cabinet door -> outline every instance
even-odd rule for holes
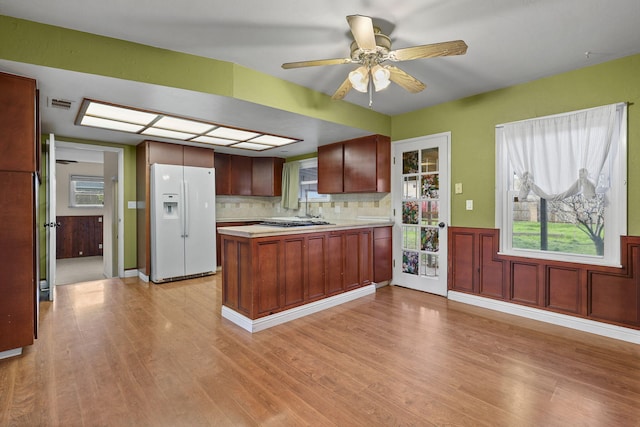
[[[365,192],[376,192],[377,186],[377,148],[376,135],[358,139],[344,143],[344,193]]]
[[[351,230],[344,233],[345,256],[344,271],[344,286],[346,291],[360,286],[361,275],[360,270],[361,265],[360,260],[361,259],[360,252],[360,234],[359,230]]]
[[[0,352],[33,344],[35,321],[34,317],[36,286],[35,273],[36,269],[34,185],[33,174],[21,172],[0,172],[0,196],[3,201],[3,207],[0,212],[0,272]]]
[[[181,145],[152,141],[147,141],[148,147],[148,164],[150,165],[155,163],[175,165],[183,165],[184,158],[183,155],[183,148]]]
[[[322,298],[327,294],[326,277],[325,270],[327,250],[327,234],[318,234],[316,235],[309,235],[307,239],[307,247],[306,272],[307,294],[308,301]]]
[[[281,196],[282,170],[282,166],[284,162],[284,159],[271,157],[254,157],[252,160],[252,195],[257,196]]]
[[[344,270],[344,258],[343,233],[329,233],[327,244],[327,290],[328,294],[338,293],[344,290],[343,272]]]
[[[387,136],[377,135],[377,156],[376,160],[377,164],[377,170],[376,175],[377,177],[376,192],[391,192],[391,147],[390,138]]]
[[[231,194],[230,177],[230,155],[219,153],[214,154],[214,163],[216,182],[216,195],[227,195]]]
[[[343,183],[343,144],[332,144],[330,145],[318,147],[318,192],[322,194],[332,194],[344,192]]]
[[[184,166],[189,166],[210,168],[214,167],[214,150],[209,148],[188,146],[183,146]]]
[[[371,284],[373,279],[373,268],[372,229],[360,229],[359,236],[358,258],[359,272],[359,286],[365,286]]]
[[[255,261],[257,268],[254,275],[253,290],[255,294],[255,307],[254,318],[264,316],[278,311],[281,307],[281,278],[279,274],[282,270],[279,266],[280,253],[281,249],[281,240],[277,236],[272,239],[257,242],[253,244]]]
[[[393,279],[392,278],[392,236],[391,227],[378,227],[373,230],[374,239],[373,256],[374,261],[373,265],[374,273],[374,282],[379,283]]]
[[[283,252],[280,266],[281,270],[280,276],[283,280],[282,293],[282,307],[286,308],[302,304],[305,300],[304,262],[305,248],[305,235],[299,235],[294,237],[283,238],[282,244],[283,246]]]
[[[0,170],[10,171],[33,172],[37,171],[36,160],[36,134],[36,84],[35,80],[8,74],[0,73],[0,117],[0,166]]]
[[[232,155],[230,158],[230,194],[235,195],[252,195],[252,158],[244,156],[238,156]]]

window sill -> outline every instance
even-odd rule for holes
[[[548,260],[548,261],[559,262],[573,263],[589,265],[594,265],[607,267],[622,268],[622,266],[619,262],[606,260],[602,258],[594,256],[592,257],[587,256],[581,257],[566,255],[560,253],[548,254],[544,254],[532,251],[515,251],[500,251],[496,254],[500,256],[526,258]]]

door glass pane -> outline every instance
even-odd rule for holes
[[[438,148],[431,148],[427,149],[423,149],[422,151],[421,172],[431,172],[439,170],[439,157]]]
[[[419,206],[418,202],[414,201],[404,201],[402,204],[403,208],[402,209],[402,224],[418,224],[419,218]]]
[[[437,276],[438,274],[439,263],[438,262],[438,255],[430,254],[422,254],[421,257],[420,274],[426,276]]]
[[[423,198],[437,199],[439,194],[439,174],[429,174],[427,175],[422,175],[422,187],[421,194]]]
[[[419,252],[409,251],[403,251],[403,262],[402,269],[403,273],[418,275],[419,273]]]
[[[417,250],[419,249],[419,228],[417,227],[403,226],[403,248]]]
[[[418,173],[419,155],[418,151],[403,152],[403,174],[409,174]]]
[[[422,208],[421,217],[421,225],[434,225],[438,224],[439,216],[439,201],[435,200],[430,200],[426,201],[422,201],[421,204]]]
[[[429,252],[437,252],[439,249],[439,227],[422,227],[421,230],[421,250]]]
[[[403,179],[403,199],[418,199],[418,190],[419,186],[418,181],[418,176],[405,176]]]

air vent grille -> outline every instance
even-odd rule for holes
[[[54,98],[50,98],[49,100],[50,102],[49,103],[50,107],[63,109],[67,110],[71,110],[72,101],[61,99]]]

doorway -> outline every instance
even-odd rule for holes
[[[49,248],[47,256],[49,299],[53,299],[55,285],[74,283],[85,281],[124,276],[124,258],[123,227],[123,172],[124,150],[120,148],[58,141],[51,135],[49,150],[50,164],[47,194],[49,201],[48,206],[48,217],[49,231]],[[71,252],[61,257],[57,256],[62,247]],[[58,263],[61,269],[61,275],[56,274]],[[68,241],[64,242],[65,231]],[[81,223],[77,226],[71,224]]]
[[[393,198],[393,205],[395,221],[393,241],[394,264],[393,280],[394,284],[443,296],[447,296],[447,228],[450,213],[449,192],[450,132],[395,142],[393,152],[394,162],[392,166]]]

